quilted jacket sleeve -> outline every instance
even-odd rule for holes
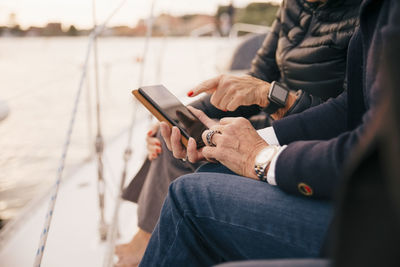
[[[280,29],[281,29],[281,24],[280,17],[281,9],[279,9],[277,13],[277,17],[272,26],[271,32],[267,36],[264,41],[262,46],[261,46],[252,62],[252,66],[249,74],[252,76],[265,81],[270,82],[275,80],[279,80],[280,74],[275,58]]]

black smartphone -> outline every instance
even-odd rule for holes
[[[179,128],[182,135],[182,142],[186,147],[189,137],[192,137],[196,140],[197,148],[203,147],[205,145],[202,139],[201,135],[207,128],[189,109],[180,102],[178,98],[162,85],[155,85],[153,86],[146,86],[132,91],[133,94],[158,120],[167,122],[171,127],[176,126]]]

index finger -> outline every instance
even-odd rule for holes
[[[226,118],[222,118],[219,123],[222,125],[230,124],[239,118],[235,117],[224,117]]]
[[[209,128],[217,124],[217,122],[216,122],[210,118],[202,111],[191,106],[187,106],[187,107],[201,122]]]
[[[192,97],[197,95],[203,92],[207,92],[210,93],[213,91],[215,91],[219,83],[221,77],[219,76],[216,77],[203,82],[194,89],[192,90],[193,94],[189,95]]]

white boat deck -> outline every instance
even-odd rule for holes
[[[43,259],[41,266],[55,266],[59,267],[82,266],[102,266],[107,248],[107,243],[100,240],[98,228],[99,216],[96,169],[96,162],[92,161],[79,168],[71,177],[66,177],[61,185]],[[0,235],[0,265],[6,267],[20,267],[33,266],[35,256],[50,197],[49,195],[33,204],[19,217],[5,226]],[[107,223],[111,221],[115,201],[123,164],[123,154],[127,141],[127,133],[125,132],[105,148],[105,174],[107,186],[105,203]],[[120,237],[118,243],[128,241],[137,229],[136,205],[127,201],[123,201],[120,209],[119,224]],[[134,134],[133,155],[130,162],[127,179],[128,183],[141,164],[145,155],[144,144],[144,137],[146,122],[140,122],[135,128]]]

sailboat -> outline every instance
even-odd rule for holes
[[[123,188],[131,177],[137,172],[146,156],[144,131],[149,125],[149,116],[134,103],[132,109],[131,126],[111,142],[105,145],[101,134],[100,103],[97,101],[97,111],[96,156],[89,162],[85,164],[69,177],[63,177],[63,170],[75,121],[76,113],[85,79],[90,57],[93,53],[94,64],[96,69],[98,53],[97,46],[98,39],[108,22],[118,11],[126,1],[122,2],[102,24],[95,24],[88,40],[87,51],[84,61],[84,65],[75,98],[65,142],[53,187],[44,195],[28,204],[24,211],[15,219],[7,223],[0,233],[0,260],[1,266],[17,267],[22,266],[112,266],[115,260],[114,249],[116,243],[127,242],[137,230],[136,205],[128,202],[123,202],[120,197]],[[241,48],[251,55],[245,56],[238,48],[236,55],[251,59],[260,45],[264,36],[247,39]],[[143,74],[145,66],[148,47],[151,35],[152,10],[148,20],[146,39],[140,64],[139,85],[143,83]],[[248,62],[244,63],[246,67],[234,64],[235,60],[219,60],[219,62],[230,63],[230,69],[242,71],[248,66]],[[262,28],[253,27],[255,33],[267,32],[268,28]],[[242,48],[247,44],[257,42],[252,50]],[[237,44],[239,38],[232,35],[230,44]],[[220,71],[225,71],[224,67],[219,67]],[[107,159],[107,168],[105,168],[105,159]],[[239,62],[244,62],[243,57]],[[246,32],[250,26],[246,26]]]

